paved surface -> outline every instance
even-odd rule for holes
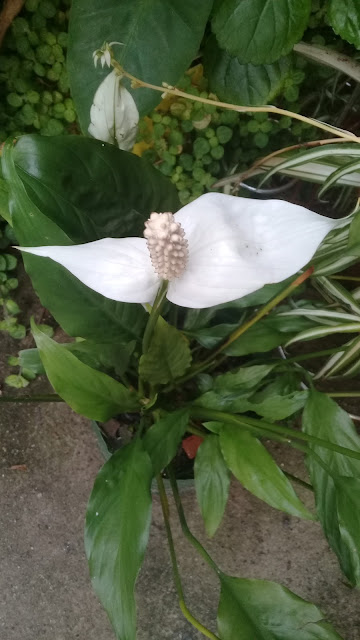
[[[113,635],[106,617],[91,590],[83,548],[83,519],[87,500],[94,478],[102,460],[88,422],[72,413],[65,405],[2,405],[0,427],[1,454],[0,495],[0,640],[113,640]],[[316,602],[348,640],[360,640],[360,595],[345,585],[335,560],[322,536],[319,525],[293,519],[269,508],[234,484],[225,520],[214,540],[206,543],[208,549],[224,570],[231,574],[278,580],[302,596]],[[148,553],[138,586],[138,601],[140,612],[138,640],[193,640],[198,637],[178,612],[158,499],[154,496],[154,520]],[[175,526],[175,535],[187,599],[199,618],[211,624],[217,600],[217,580],[183,539]],[[190,526],[205,541],[192,490],[184,493],[183,498]],[[301,459],[287,453],[287,466],[291,471],[301,470]],[[283,454],[276,452],[280,463]]]

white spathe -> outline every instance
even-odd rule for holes
[[[167,297],[172,303],[189,308],[206,308],[241,298],[267,284],[279,282],[294,274],[309,262],[315,251],[328,232],[336,226],[336,221],[319,215],[303,207],[278,200],[255,200],[216,193],[209,193],[198,198],[178,211],[174,216],[185,232],[189,251],[188,262],[182,275],[169,282]],[[108,238],[81,245],[65,246],[21,247],[22,251],[49,258],[59,263],[90,288],[111,299],[119,301],[144,303],[153,301],[161,282],[152,265],[145,238]]]
[[[91,135],[95,138],[111,144],[117,144],[120,149],[127,150],[132,149],[136,139],[137,129],[139,118],[139,113],[134,100],[130,93],[125,87],[121,85],[121,77],[114,69],[104,80],[97,89],[90,112],[90,124],[88,130]]]

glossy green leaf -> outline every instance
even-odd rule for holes
[[[205,74],[208,79],[210,89],[217,95],[218,99],[234,104],[255,106],[270,103],[282,89],[290,68],[290,62],[289,58],[283,58],[269,65],[260,65],[244,64],[237,58],[218,46],[216,39],[213,35],[208,41],[204,53],[204,64]]]
[[[191,354],[187,338],[179,331],[174,327],[170,325],[160,317],[157,323],[151,342],[150,347],[146,354],[141,356],[140,361],[139,372],[142,378],[153,384],[165,384],[176,379],[185,373],[191,362]]]
[[[200,397],[196,399],[195,404],[211,409],[234,412],[239,412],[243,413],[252,409],[251,401],[249,399],[265,377],[271,372],[274,366],[275,365],[257,365],[246,367],[241,367],[235,372],[230,372],[220,375],[213,379],[211,389],[207,390]]]
[[[146,321],[146,312],[140,305],[119,303],[104,297],[85,286],[60,265],[49,259],[27,254],[24,258],[25,267],[44,306],[48,308],[57,321],[68,334],[100,341],[107,340],[127,341],[139,337]],[[73,243],[64,231],[41,211],[30,199],[15,168],[12,142],[7,142],[2,152],[2,162],[4,174],[10,188],[10,208],[15,232],[19,242],[25,246],[52,245],[67,245]],[[83,162],[87,161],[83,156]]]
[[[83,132],[88,130],[90,109],[95,92],[109,70],[94,69],[92,53],[104,43],[114,41],[124,43],[113,47],[115,57],[125,70],[144,81],[161,86],[163,81],[172,84],[177,82],[196,55],[205,30],[205,26],[214,0],[203,0],[197,4],[190,0],[159,0],[155,3],[145,3],[141,0],[89,0],[84,4],[83,0],[73,0],[70,17],[68,67],[71,90]],[[161,93],[142,88],[131,91],[141,115],[145,115],[161,101]]]
[[[151,517],[151,494],[152,466],[148,455],[143,448],[139,439],[117,452],[107,461],[98,474],[91,494],[86,514],[85,545],[93,587],[106,611],[114,628],[117,640],[136,640],[136,608],[134,594],[135,583],[143,560],[148,540]]]
[[[331,25],[336,33],[359,49],[360,47],[360,7],[357,0],[343,0],[340,2],[337,0],[330,0],[327,9],[327,14]]]
[[[353,567],[353,571],[355,575],[360,576],[360,482],[360,478],[344,477],[336,477],[335,484],[337,496],[337,512],[341,537],[348,549],[358,550],[352,555]],[[357,584],[360,584],[358,579]]]
[[[318,514],[323,528],[330,545],[338,557],[341,568],[352,584],[360,585],[360,541],[358,536],[354,545],[354,527],[356,527],[356,516],[353,512],[356,504],[356,510],[360,513],[360,497],[357,482],[352,483],[352,478],[358,481],[360,477],[360,461],[326,449],[309,445],[327,466],[325,470],[316,459],[309,456],[308,463],[311,480],[314,487]],[[338,444],[344,447],[360,452],[360,439],[348,414],[335,403],[331,398],[319,392],[312,391],[305,407],[303,419],[303,428],[306,433]],[[350,499],[349,492],[352,486],[355,489]]]
[[[220,448],[219,437],[215,435],[206,437],[197,452],[195,460],[194,469],[195,485],[197,498],[207,533],[211,538],[214,535],[220,524],[223,517],[228,497],[230,482],[230,475],[226,465]]]
[[[263,365],[257,365],[241,367],[235,372],[229,372],[217,376],[214,380],[213,388],[219,393],[234,393],[241,392],[245,390],[252,390],[256,388],[262,380],[268,376],[275,366],[274,364],[267,364]]]
[[[285,375],[278,375],[275,379],[259,391],[252,395],[249,401],[249,410],[256,412],[259,415],[271,421],[282,420],[292,415],[304,407],[308,394],[308,390],[299,390],[299,382],[297,378],[287,374]]]
[[[11,223],[11,218],[9,208],[9,197],[8,188],[5,180],[0,176],[0,217],[4,218],[10,225]]]
[[[323,615],[316,606],[302,599],[283,586],[271,581],[238,578],[221,575],[221,592],[217,619],[219,633],[222,640],[325,640],[342,640],[330,624],[326,623]]]
[[[294,44],[300,40],[306,28],[310,14],[311,6],[311,0],[223,0],[216,4],[212,22],[212,27],[220,46],[239,58],[242,63],[263,64],[271,63],[290,52]]]
[[[144,447],[148,453],[152,463],[154,476],[158,474],[169,464],[176,454],[181,439],[185,432],[188,425],[189,417],[189,411],[186,409],[181,409],[168,414],[152,425],[145,435],[143,441]]]
[[[227,465],[234,475],[246,489],[262,500],[275,508],[295,516],[308,519],[314,518],[298,498],[291,484],[260,441],[245,430],[224,424],[220,434],[220,441],[221,449]]]
[[[51,137],[35,135],[28,135],[20,138],[14,148],[13,155],[16,171],[33,203],[51,220],[63,230],[73,242],[80,243],[92,241],[106,237],[142,236],[145,222],[152,211],[176,211],[180,205],[174,185],[149,163],[135,155],[96,140],[77,136],[59,136]]]
[[[55,390],[67,403],[75,411],[93,420],[105,421],[119,413],[138,410],[140,406],[136,394],[109,376],[90,367],[82,362],[74,355],[40,331],[32,320],[31,327],[40,354],[41,360],[49,380]]]
[[[291,334],[295,335],[300,331],[314,324],[308,319],[304,317],[291,318],[295,322],[290,322],[290,318],[285,319],[284,317],[273,315],[262,319],[251,327],[228,347],[224,351],[226,355],[233,356],[237,356],[268,351],[278,346],[287,342]]]

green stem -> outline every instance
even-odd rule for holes
[[[298,484],[303,487],[312,492],[314,492],[314,489],[312,485],[298,477],[284,470],[283,471],[284,475],[290,480]]]
[[[169,506],[163,481],[161,475],[157,475],[157,482],[161,505],[170,553],[174,578],[175,585],[178,593],[180,609],[187,620],[198,630],[205,636],[211,640],[220,640],[219,638],[197,620],[188,609],[185,603],[183,590],[177,561],[175,548],[169,518]]]
[[[341,347],[327,349],[309,353],[307,354],[301,354],[285,358],[287,360],[280,360],[279,363],[280,364],[285,362],[290,363],[303,361],[333,354],[344,350],[344,346],[339,346]]]
[[[219,354],[226,349],[243,334],[271,311],[276,306],[289,295],[308,278],[312,275],[314,268],[310,267],[289,285],[273,298],[249,320],[236,329],[233,333],[202,362],[194,366],[188,373],[188,374],[177,380],[177,384],[188,380],[212,366],[215,360]]]
[[[360,391],[352,391],[348,392],[334,392],[326,393],[327,396],[335,398],[343,398],[360,397]]]
[[[0,402],[13,403],[20,403],[43,402],[65,402],[62,398],[56,394],[43,394],[45,395],[11,396],[0,396]]]
[[[347,276],[333,275],[328,277],[330,278],[328,279],[332,279],[346,281],[360,282],[360,277],[352,276]]]
[[[152,336],[164,302],[166,297],[168,283],[167,281],[163,281],[160,287],[150,313],[148,321],[143,335],[142,352],[144,354],[148,351],[151,342]]]
[[[177,509],[182,530],[185,536],[189,541],[205,560],[210,567],[214,570],[217,575],[221,575],[222,573],[216,564],[202,545],[192,533],[188,527],[180,496],[175,475],[171,466],[167,467],[167,472],[170,482],[176,507]]]
[[[326,449],[331,450],[351,458],[360,460],[360,452],[354,451],[331,442],[302,432],[293,430],[283,426],[254,419],[247,416],[237,416],[219,411],[194,406],[190,408],[190,414],[192,417],[204,420],[212,420],[244,427],[252,431],[256,430],[258,434],[260,429],[265,436],[269,433],[285,436],[289,445],[298,440],[302,440]]]

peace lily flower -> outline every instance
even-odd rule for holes
[[[81,245],[65,246],[21,247],[22,251],[50,258],[62,265],[87,286],[108,298],[118,301],[136,303],[152,303],[163,280],[168,280],[167,298],[175,304],[190,308],[206,308],[240,298],[268,284],[282,281],[306,265],[325,236],[337,222],[321,216],[300,206],[277,200],[254,200],[215,193],[201,196],[175,213],[152,213],[145,225],[144,238],[107,238]]]
[[[88,130],[91,135],[95,138],[111,144],[117,144],[120,149],[129,150],[133,147],[136,137],[139,118],[139,113],[134,100],[131,94],[121,83],[121,76],[115,69],[107,75],[96,91],[90,111],[90,124]],[[102,63],[107,64],[109,59],[110,54],[108,50],[102,53],[102,49],[93,53],[94,61],[99,60],[99,52],[102,54],[100,58]]]

